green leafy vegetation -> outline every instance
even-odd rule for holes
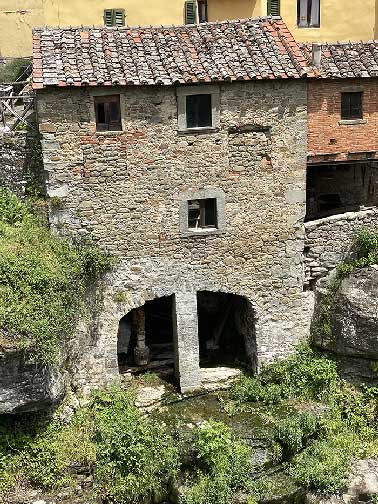
[[[242,442],[236,439],[230,428],[221,422],[210,421],[205,423],[197,429],[196,443],[195,448],[197,454],[198,466],[196,474],[182,499],[182,504],[229,504],[235,491],[247,488],[251,475],[252,468],[251,463],[251,449]]]
[[[26,81],[31,72],[31,60],[27,58],[13,58],[3,65],[0,65],[0,83],[12,83],[19,79]],[[27,69],[30,71],[27,73]]]
[[[159,426],[155,425],[140,413],[135,406],[132,395],[116,387],[112,387],[94,394],[88,406],[79,409],[68,422],[26,415],[17,419],[2,417],[0,425],[0,491],[5,492],[15,480],[27,481],[35,487],[47,489],[58,489],[64,487],[74,487],[75,481],[72,468],[80,468],[80,472],[95,476],[95,493],[106,502],[130,504],[134,503],[151,502],[155,497],[166,494],[171,482],[176,476],[179,468],[178,449],[174,440]]]
[[[244,376],[232,387],[229,398],[239,404],[261,401],[271,405],[273,396],[270,391],[274,388],[274,395],[277,401],[306,401],[310,406],[314,401],[323,403],[318,414],[306,411],[293,414],[277,422],[272,439],[275,460],[289,463],[289,471],[299,484],[314,490],[331,493],[342,489],[346,482],[352,457],[378,456],[378,388],[363,386],[358,388],[340,379],[335,361],[316,354],[312,349],[301,346],[294,355],[281,361],[277,361],[267,366],[258,377]]]
[[[240,402],[255,402],[259,401],[269,404],[274,404],[282,400],[297,397],[313,400],[325,400],[334,394],[338,380],[337,366],[334,361],[317,355],[307,346],[300,346],[293,355],[285,359],[277,360],[271,365],[266,366],[256,378],[245,375],[233,386],[230,392],[231,398]]]
[[[95,420],[94,425],[94,441],[96,445],[97,462],[95,471],[98,493],[106,502],[125,503],[151,502],[153,498],[165,494],[170,485],[170,481],[176,477],[179,466],[178,450],[172,438],[164,430],[161,426],[155,425],[142,416],[135,406],[131,395],[114,387],[111,391],[99,392],[94,396],[93,411]]]
[[[16,197],[4,188],[0,188],[0,338],[8,341],[15,347],[25,349],[30,356],[45,363],[55,362],[62,341],[73,333],[79,316],[84,313],[84,302],[86,290],[90,282],[96,282],[112,265],[111,258],[94,247],[66,241],[55,237],[41,219],[32,212],[28,205],[20,202]]]

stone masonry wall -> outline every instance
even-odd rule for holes
[[[0,133],[0,184],[5,186],[21,197],[25,191],[25,178],[24,167],[28,157],[28,149],[27,136],[26,132],[18,132],[14,133]]]
[[[356,235],[361,229],[365,228],[376,232],[378,228],[378,209],[374,208],[356,212],[349,212],[324,218],[314,221],[305,223],[306,234],[305,247],[305,273],[306,285],[313,281],[325,276],[341,262],[347,258],[350,254],[353,241]]]
[[[255,82],[220,85],[220,106],[221,124],[218,130],[199,134],[179,133],[177,127],[177,107],[175,89],[167,87],[92,89],[61,89],[38,92],[38,108],[48,195],[61,198],[59,209],[51,210],[50,221],[57,230],[89,237],[121,259],[116,270],[107,277],[103,308],[95,331],[76,365],[78,383],[101,384],[118,376],[117,358],[117,334],[119,319],[132,309],[142,305],[148,300],[167,295],[176,294],[177,330],[182,326],[183,317],[193,325],[195,319],[186,312],[195,309],[195,292],[202,290],[228,292],[241,295],[250,301],[255,310],[258,363],[287,354],[300,339],[308,335],[312,309],[311,293],[303,293],[304,271],[303,261],[306,169],[306,85],[304,81]],[[184,234],[180,228],[180,210],[183,198],[202,190],[224,195],[223,228],[214,233]],[[123,120],[123,132],[96,133],[93,100],[94,93],[120,94]],[[189,338],[175,341],[182,351],[179,369],[196,378],[197,374],[189,362],[196,359],[195,329]]]

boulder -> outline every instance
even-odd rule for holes
[[[308,493],[306,497],[306,504],[352,504],[360,502],[373,502],[373,500],[378,493],[378,459],[362,459],[354,462],[350,476],[348,486],[345,491],[337,495],[326,496],[312,493]]]
[[[372,378],[378,370],[377,364],[378,358],[378,267],[374,266],[368,268],[358,269],[342,281],[339,289],[334,295],[329,312],[328,330],[324,330],[324,309],[326,297],[330,292],[329,288],[332,277],[320,281],[317,287],[315,309],[312,327],[313,340],[316,345],[326,350],[330,350],[340,356],[341,363],[347,374],[356,375]]]
[[[0,414],[9,414],[45,410],[57,403],[64,397],[66,387],[64,376],[57,371],[43,365],[30,362],[25,360],[22,352],[15,350],[8,350],[0,352]]]

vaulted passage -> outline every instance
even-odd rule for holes
[[[256,348],[254,312],[252,306],[246,298],[237,295],[224,293],[203,291],[197,294],[198,322],[198,327],[200,354],[200,366],[203,367],[220,365],[237,366],[241,365],[254,369],[256,365]]]
[[[165,297],[146,302],[144,306],[134,309],[122,318],[119,324],[118,337],[118,359],[120,372],[136,372],[149,369],[156,370],[160,368],[167,368],[163,371],[168,374],[173,374],[174,353],[173,344],[173,337],[172,296],[170,297]]]
[[[378,200],[378,162],[356,162],[354,163],[339,163],[308,166],[307,173],[307,203],[306,220],[309,221],[332,215],[339,214],[349,211],[358,211],[366,207],[377,206]]]

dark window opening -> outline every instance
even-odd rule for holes
[[[119,95],[114,95],[112,96],[107,96],[95,97],[96,128],[97,131],[122,131],[121,117],[120,104],[120,99]]]
[[[186,96],[186,114],[187,128],[195,128],[212,127],[212,103],[211,94],[199,94],[197,95],[190,95]]]
[[[152,370],[165,377],[173,376],[174,360],[173,329],[173,296],[156,299],[145,303],[144,308],[144,317],[145,343],[149,350],[149,362],[143,366],[138,366],[135,362],[135,356],[134,352],[137,345],[137,331],[133,315],[135,311],[134,309],[120,320],[118,334],[118,361],[120,373],[139,373],[148,370]]]
[[[325,165],[309,165],[307,171],[307,188],[306,221],[313,220],[350,211],[358,211],[363,208],[377,206],[378,204],[378,162],[361,162],[359,163],[344,163]]]
[[[346,120],[351,119],[363,119],[362,98],[362,92],[346,92],[341,94],[341,118]]]
[[[116,8],[118,9],[105,9],[104,12],[104,25],[107,26],[124,26],[125,24],[125,14],[124,9],[120,9]]]
[[[208,198],[210,199],[194,200],[188,200],[188,228],[190,229],[213,228],[217,228],[217,202],[216,198]]]
[[[267,0],[267,14],[273,16],[280,16],[280,0]]]
[[[297,27],[320,27],[320,0],[297,0]]]
[[[197,293],[198,328],[200,352],[200,367],[207,367],[223,365],[236,366],[244,365],[252,370],[256,370],[256,351],[254,311],[249,301],[244,297],[232,294],[203,291]]]
[[[207,0],[198,0],[198,17],[199,23],[207,22],[208,21],[207,4]]]

